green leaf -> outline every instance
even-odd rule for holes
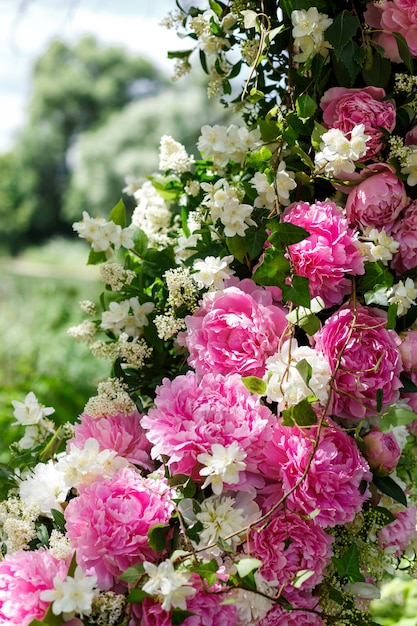
[[[270,161],[272,157],[272,153],[266,146],[262,146],[260,149],[249,153],[246,158],[245,163],[248,167],[252,167],[257,169],[264,163]]]
[[[389,406],[389,410],[382,415],[382,419],[379,426],[380,430],[385,433],[389,432],[393,428],[399,426],[407,425],[411,423],[417,419],[417,414],[410,409],[402,407],[395,405]]]
[[[65,534],[66,530],[66,525],[65,518],[62,512],[52,508],[51,511],[56,529],[60,531],[61,533]]]
[[[216,544],[223,552],[231,554],[236,554],[236,552],[232,546],[226,541],[221,537],[219,537]]]
[[[117,578],[132,585],[136,585],[139,579],[145,572],[144,568],[142,563],[137,563],[127,569]]]
[[[296,405],[290,407],[282,411],[282,418],[283,416],[282,425],[292,427],[296,424],[300,426],[310,426],[317,423],[317,417],[311,406],[311,398],[318,399],[313,396],[310,398],[304,399]]]
[[[49,543],[49,535],[47,527],[44,524],[40,524],[36,526],[36,534],[42,546],[47,546]]]
[[[221,16],[223,11],[223,10],[220,4],[214,0],[209,0],[209,3],[210,7],[216,15]]]
[[[389,305],[387,313],[387,319],[386,328],[389,329],[395,329],[397,321],[398,304],[394,303]]]
[[[28,626],[61,626],[65,621],[62,615],[55,615],[52,611],[52,605],[50,605],[47,612],[41,621],[36,619],[32,620]]]
[[[365,58],[359,54],[360,49],[354,41],[349,41],[346,45],[341,52],[339,62],[341,65],[342,70],[349,74],[350,80],[350,84],[354,84],[353,83],[361,70]]]
[[[268,247],[265,251],[261,265],[256,270],[252,276],[252,278],[258,285],[279,286],[285,284],[285,280],[290,272],[290,266],[289,262],[286,258],[283,250],[278,250],[272,247]]]
[[[163,552],[166,548],[167,542],[167,538],[171,528],[168,524],[158,524],[151,527],[148,532],[148,539],[150,547],[157,552]]]
[[[166,250],[161,250],[149,249],[144,256],[142,265],[143,271],[146,274],[153,277],[159,277],[167,270],[173,267],[175,264],[174,260],[170,253]]]
[[[188,49],[190,50],[185,50],[169,51],[167,54],[167,58],[170,59],[174,59],[178,58],[181,59],[188,58],[193,51],[193,49]]]
[[[296,101],[296,110],[299,117],[303,120],[307,120],[311,118],[315,113],[317,109],[317,105],[315,101],[307,94],[303,94],[303,95],[299,97]]]
[[[135,228],[133,236],[134,249],[137,254],[142,257],[147,252],[148,246],[149,241],[147,236],[144,231],[139,228]]]
[[[272,234],[269,236],[268,241],[276,248],[284,247],[301,242],[311,234],[301,227],[288,222],[274,222],[274,226]]]
[[[323,134],[327,132],[327,129],[316,121],[314,121],[314,128],[311,136],[311,140],[312,146],[316,151],[320,150],[320,147],[322,142],[322,138]]]
[[[337,15],[332,23],[325,32],[325,38],[333,47],[337,59],[339,59],[344,48],[353,38],[357,30],[360,26],[360,22],[356,16],[351,14],[346,11],[343,11]]]
[[[254,104],[264,99],[265,95],[262,91],[255,88],[252,88],[249,93],[249,99],[252,104]]]
[[[105,252],[96,252],[92,249],[91,248],[87,262],[88,265],[92,265],[99,264],[105,262],[106,262],[107,258]]]
[[[311,302],[309,290],[309,282],[308,278],[296,275],[294,275],[290,285],[286,284],[282,285],[282,299],[302,306],[309,307]]]
[[[372,263],[368,262],[364,264],[365,274],[358,279],[357,284],[358,290],[362,293],[369,291],[375,291],[380,288],[388,288],[392,286],[393,282],[393,276],[380,261]]]
[[[374,52],[372,58],[372,63],[366,68],[366,63],[362,70],[362,74],[366,84],[378,87],[386,88],[392,71],[392,63],[387,59],[386,59],[377,52]]]
[[[261,395],[261,396],[265,394],[267,387],[267,385],[265,381],[261,379],[254,376],[248,376],[246,377],[242,377],[242,381],[245,386],[251,393]]]
[[[130,589],[127,600],[130,603],[141,603],[146,597],[150,597],[149,594],[148,594],[141,589],[135,589]]]
[[[309,384],[312,374],[312,367],[310,363],[305,359],[301,359],[295,366],[301,377],[305,383],[308,388]]]
[[[174,626],[178,626],[182,624],[187,618],[196,614],[192,612],[177,607],[172,610],[171,615],[171,622]]]
[[[405,506],[407,506],[407,500],[405,495],[403,491],[399,485],[389,476],[379,477],[381,476],[373,476],[373,482],[380,492],[384,494],[389,496],[396,501],[399,502]]]
[[[181,489],[182,494],[184,498],[193,498],[196,492],[196,487],[195,483],[192,478],[184,474],[178,474],[169,478],[169,486]]]
[[[108,219],[118,225],[125,229],[126,225],[126,208],[123,200],[121,198],[119,201],[111,211]]]
[[[267,238],[267,232],[264,230],[254,226],[250,226],[245,233],[245,238],[247,253],[250,260],[256,259],[262,251],[264,247],[265,242]]]
[[[259,569],[262,565],[262,561],[256,558],[246,557],[248,558],[243,558],[239,560],[239,561],[235,563],[236,568],[239,575],[242,578],[246,577],[247,575],[255,570]]]
[[[376,506],[372,509],[378,512],[378,517],[379,521],[383,521],[384,525],[386,525],[390,523],[395,521],[397,519],[393,513],[389,510],[384,507]]]
[[[409,48],[406,40],[403,35],[397,32],[390,33],[395,37],[398,48],[399,55],[406,66],[411,75],[413,72],[413,59]]]
[[[417,385],[409,378],[403,373],[400,374],[400,379],[403,386],[401,390],[402,391],[408,393],[416,393],[417,391]]]
[[[376,408],[378,413],[381,411],[383,403],[383,390],[381,389],[377,389],[376,392]]]
[[[217,562],[214,558],[210,561],[204,561],[199,563],[193,567],[193,571],[199,575],[202,579],[207,580],[208,585],[212,586],[216,583],[217,579],[216,573],[219,567]]]
[[[229,251],[234,257],[234,258],[243,263],[247,251],[246,246],[245,238],[238,235],[236,235],[232,237],[226,237],[226,244]]]
[[[292,148],[292,152],[293,152],[298,155],[304,164],[312,171],[314,171],[315,167],[315,166],[312,160],[304,150],[298,145],[293,145]]]
[[[339,591],[335,588],[331,588],[329,592],[329,599],[330,599],[340,605],[343,605],[345,600],[344,601],[344,597],[340,591]]]
[[[350,583],[361,582],[365,580],[364,576],[360,573],[358,550],[357,545],[353,543],[340,558],[336,557],[332,557],[332,561],[335,566],[339,576],[342,578],[347,577]]]

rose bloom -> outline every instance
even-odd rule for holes
[[[55,589],[53,580],[56,575],[63,580],[66,578],[69,564],[63,560],[57,560],[45,547],[35,551],[28,551],[20,550],[11,555],[6,555],[0,563],[0,623],[18,626],[27,626],[33,619],[42,620],[49,607],[49,603],[41,600],[40,595],[42,591]]]
[[[396,331],[386,329],[386,316],[382,311],[372,307],[363,306],[358,304],[354,309],[348,306],[342,307],[327,319],[321,330],[314,336],[316,349],[327,355],[331,369],[334,373],[334,388],[332,412],[339,417],[350,419],[360,419],[377,414],[377,390],[382,392],[382,410],[397,401],[402,384],[399,377],[403,368],[398,346],[402,343]]]
[[[394,224],[400,213],[407,205],[407,194],[403,182],[387,168],[361,181],[349,194],[346,202],[346,213],[350,223],[362,229],[368,227],[381,229],[383,227],[388,234],[390,234]]]
[[[406,146],[417,145],[417,125],[415,125],[411,130],[406,133],[405,138],[405,144]]]
[[[252,376],[263,377],[266,359],[276,351],[281,336],[287,326],[284,310],[273,304],[272,294],[267,290],[258,286],[251,279],[245,279],[235,286],[226,288],[219,292],[210,292],[205,295],[198,311],[194,315],[185,317],[187,331],[179,335],[179,341],[188,348],[190,355],[188,361],[200,376],[206,373],[221,374],[238,373],[243,376]]]
[[[260,402],[259,396],[250,393],[237,374],[226,377],[219,375],[206,374],[199,382],[195,373],[190,371],[185,375],[178,376],[172,380],[165,378],[160,386],[156,388],[155,408],[149,410],[149,415],[142,418],[142,427],[148,431],[146,435],[153,445],[151,456],[155,459],[165,455],[169,457],[167,463],[173,475],[178,473],[192,475],[195,480],[201,480],[198,471],[199,465],[197,458],[200,453],[211,453],[211,444],[216,443],[226,447],[236,441],[241,449],[246,452],[246,471],[240,473],[242,477],[239,484],[230,487],[241,489],[244,482],[251,474],[251,480],[259,479],[257,466],[264,460],[263,448],[271,432],[271,428],[275,418],[270,410]]]
[[[300,570],[310,570],[314,572],[312,576],[302,583],[302,590],[311,590],[322,581],[325,569],[329,563],[332,555],[331,545],[334,539],[313,521],[289,510],[281,510],[268,519],[268,524],[259,530],[255,529],[250,536],[250,555],[263,561],[260,572],[268,581],[279,581],[280,586],[285,585],[284,595],[285,597],[287,588],[291,589],[291,584]]]
[[[278,422],[274,429],[273,437],[266,447],[265,453],[269,466],[279,470],[284,493],[294,489],[287,499],[293,508],[307,515],[315,512],[314,522],[324,528],[346,523],[352,520],[370,494],[368,489],[362,489],[362,481],[369,482],[372,477],[368,464],[361,454],[354,440],[342,428],[332,425],[321,429],[317,448],[312,459],[306,476],[295,489],[294,488],[303,476],[312,454],[314,441],[317,436],[317,425],[308,429],[297,426],[287,427]]]
[[[373,35],[375,40],[384,50],[384,56],[390,60],[398,63],[402,62],[398,49],[396,40],[392,33],[397,32],[404,36],[412,56],[417,57],[417,6],[415,0],[391,0],[393,1],[375,2],[369,2],[364,13],[365,22],[370,26],[382,32],[378,32]]]
[[[358,160],[364,161],[378,154],[384,145],[383,134],[379,128],[383,128],[390,132],[394,129],[396,122],[396,115],[393,103],[388,101],[382,101],[386,94],[384,89],[372,86],[360,88],[333,87],[326,91],[321,100],[320,105],[323,111],[323,122],[329,128],[337,128],[346,133],[350,133],[354,127],[364,123],[364,134],[371,136],[367,143],[367,150],[365,156]]]
[[[397,512],[393,511],[396,520],[382,527],[378,534],[378,541],[385,549],[391,547],[395,548],[395,554],[400,557],[409,544],[411,539],[416,535],[416,506],[409,506],[407,508],[402,506],[402,510]]]
[[[266,616],[257,623],[257,626],[324,626],[324,622],[317,613],[320,609],[318,598],[307,592],[300,591],[296,589],[291,590],[287,588],[285,592],[285,598],[295,610],[288,612],[284,607],[277,603],[275,603]]]
[[[396,467],[401,456],[401,452],[396,439],[393,433],[384,433],[375,427],[363,436],[363,447],[362,451],[369,464],[372,471],[379,476],[385,476],[391,473]]]
[[[408,270],[415,268],[417,265],[417,199],[410,203],[392,228],[392,237],[400,243],[399,251],[394,256],[391,262],[391,266],[399,275]]]
[[[144,479],[135,469],[123,468],[110,479],[98,480],[87,486],[80,486],[80,495],[70,501],[65,511],[67,535],[71,540],[79,562],[85,573],[97,575],[98,585],[103,590],[111,589],[117,577],[126,569],[135,563],[145,560],[153,562],[159,557],[148,545],[148,530],[156,524],[167,524],[173,510],[170,490],[163,480]]]
[[[96,439],[99,443],[100,451],[106,449],[115,451],[120,456],[132,463],[152,471],[153,465],[149,457],[150,449],[150,445],[140,424],[140,420],[142,416],[139,413],[135,412],[129,415],[114,415],[99,417],[92,417],[85,413],[80,417],[81,423],[75,423],[75,437],[67,442],[68,450],[71,443],[82,450],[87,439],[92,438]]]
[[[345,295],[349,294],[351,290],[351,282],[345,275],[364,274],[363,258],[357,245],[357,235],[349,226],[343,215],[342,209],[332,202],[326,201],[313,204],[302,202],[287,207],[283,214],[283,221],[302,227],[311,234],[299,243],[289,246],[292,262],[297,275],[309,278],[310,297],[321,296],[326,306],[330,306],[340,303]]]

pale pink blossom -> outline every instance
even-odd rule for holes
[[[277,603],[275,603],[266,616],[259,622],[257,626],[324,626],[324,622],[318,614],[321,611],[318,598],[309,592],[305,592],[294,589],[290,591],[287,589],[285,593],[285,598],[291,605],[296,610],[288,611],[284,607]]]
[[[375,40],[384,50],[384,56],[390,60],[398,63],[403,62],[399,53],[397,42],[392,33],[396,32],[402,35],[405,39],[413,57],[417,57],[417,6],[415,0],[392,0],[381,2],[368,2],[364,17],[366,24],[378,30],[374,35]]]
[[[363,446],[362,451],[369,464],[372,471],[379,476],[384,476],[390,474],[396,467],[401,455],[401,451],[394,434],[392,432],[386,433],[381,432],[379,428],[375,427],[363,436]]]
[[[347,523],[352,520],[370,494],[368,489],[362,490],[362,481],[370,481],[372,476],[368,464],[361,454],[354,440],[343,430],[333,424],[322,428],[318,436],[317,427],[305,428],[284,426],[278,422],[275,427],[272,439],[268,443],[265,451],[268,465],[279,472],[284,492],[292,490],[288,497],[291,506],[307,515],[314,514],[315,523],[323,527]],[[312,456],[315,437],[319,437],[317,448]],[[311,459],[308,474],[304,475]]]
[[[118,456],[125,458],[128,461],[150,470],[154,467],[149,457],[150,445],[140,424],[141,415],[136,412],[126,415],[123,414],[98,417],[93,417],[85,413],[80,416],[80,423],[75,423],[75,437],[68,441],[68,446],[73,443],[77,448],[83,448],[87,439],[93,438],[98,441],[100,450],[108,449],[116,452]]]
[[[382,527],[378,534],[378,542],[386,549],[390,547],[394,549],[397,556],[400,556],[407,547],[410,542],[410,540],[416,533],[416,506],[408,506],[397,512],[395,510],[393,513],[396,519],[392,522]]]
[[[237,373],[243,376],[251,375],[260,377],[264,375],[266,359],[276,351],[281,336],[287,325],[284,310],[273,304],[272,295],[265,289],[256,285],[251,279],[246,279],[231,287],[226,287],[223,291],[206,293],[200,307],[194,315],[185,317],[187,330],[179,336],[180,343],[188,348],[190,355],[188,361],[200,376],[206,373],[221,374]]]
[[[296,244],[289,246],[292,261],[296,275],[308,278],[311,297],[322,296],[326,306],[330,306],[341,302],[344,296],[351,292],[351,283],[348,276],[364,273],[363,258],[357,244],[357,233],[351,229],[341,209],[331,201],[313,203],[301,202],[290,206],[283,212],[283,221],[292,223],[305,229],[310,234],[307,238]]]
[[[372,86],[360,88],[333,87],[327,90],[321,100],[320,105],[323,111],[323,121],[327,128],[338,128],[347,134],[357,126],[363,123],[365,135],[371,136],[366,145],[366,155],[358,160],[363,161],[372,157],[379,153],[384,145],[383,134],[380,127],[390,132],[394,129],[396,121],[396,114],[394,104],[389,101],[384,101],[386,94],[384,89]]]
[[[137,562],[146,560],[152,562],[159,557],[148,544],[148,531],[153,525],[167,523],[173,510],[170,490],[163,480],[143,479],[137,471],[125,467],[111,478],[103,480],[98,480],[89,485],[80,487],[80,495],[70,501],[65,511],[67,535],[72,541],[80,565],[86,573],[97,576],[99,589],[111,589],[117,577],[127,568]]]
[[[400,244],[399,250],[394,256],[391,263],[391,267],[399,274],[400,274],[417,266],[417,200],[413,200],[406,208],[397,220],[392,229],[392,235]]]
[[[378,413],[377,390],[381,395],[381,410],[397,401],[402,384],[399,378],[403,368],[400,354],[398,349],[401,340],[395,331],[386,329],[386,314],[378,309],[357,304],[354,308],[350,306],[342,307],[327,319],[323,327],[315,336],[315,348],[326,355],[334,375],[333,414],[346,419],[361,419],[367,416],[373,416]]]
[[[383,228],[387,234],[391,234],[395,221],[406,206],[408,201],[404,183],[387,167],[386,169],[366,178],[361,182],[349,193],[346,203],[346,213],[350,223],[363,230],[367,227]]]
[[[149,414],[143,417],[141,424],[147,431],[147,437],[153,445],[151,455],[155,460],[168,455],[167,463],[173,475],[178,473],[192,475],[195,480],[200,481],[198,455],[205,453],[211,453],[213,443],[227,447],[236,442],[242,452],[246,453],[245,462],[247,468],[239,473],[239,482],[228,487],[241,489],[246,481],[261,480],[257,475],[259,465],[264,458],[262,453],[263,447],[270,436],[270,431],[274,418],[270,410],[260,402],[259,396],[250,393],[243,384],[239,375],[224,376],[207,374],[199,380],[194,372],[189,371],[186,375],[178,376],[172,380],[165,378],[160,386],[156,388],[155,408],[149,410]]]
[[[48,609],[50,603],[40,599],[42,591],[55,589],[53,579],[57,576],[63,580],[67,577],[68,562],[55,558],[45,547],[35,551],[28,551],[20,550],[12,555],[7,555],[0,562],[0,623],[18,626],[26,626],[34,619],[42,620]]]

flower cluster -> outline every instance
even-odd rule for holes
[[[185,69],[196,53],[209,77],[209,93],[217,93],[242,116],[239,123],[203,125],[194,156],[170,135],[161,138],[159,171],[125,187],[137,203],[130,216],[121,200],[106,219],[84,216],[73,228],[92,245],[88,263],[100,265],[105,289],[98,304],[81,303],[88,319],[69,333],[89,345],[94,354],[112,360],[112,378],[99,384],[97,396],[89,399],[75,424],[55,429],[50,417],[55,409],[41,405],[33,393],[13,403],[16,422],[24,432],[4,473],[10,489],[0,507],[0,531],[4,556],[0,564],[0,620],[1,624],[89,626],[264,626],[372,624],[370,600],[377,598],[384,576],[400,569],[416,572],[417,314],[417,115],[414,68],[417,46],[415,1],[337,3],[326,0],[305,10],[298,1],[273,2],[219,1],[177,12],[166,20],[195,46],[172,54]]]

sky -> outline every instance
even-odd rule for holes
[[[45,52],[51,39],[59,38],[70,43],[75,41],[84,34],[92,34],[102,43],[112,45],[122,45],[130,51],[147,57],[166,69],[168,74],[173,72],[173,62],[167,59],[167,51],[183,47],[175,32],[159,25],[162,18],[171,10],[175,10],[175,0],[0,0],[0,153],[7,151],[12,145],[14,132],[23,124],[25,108],[29,97],[31,68],[35,59]]]

